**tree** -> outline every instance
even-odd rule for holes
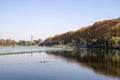
[[[38,39],[37,42],[38,46],[39,45],[43,42],[42,39]]]
[[[0,46],[6,45],[6,40],[2,39],[0,39]]]
[[[14,40],[12,40],[12,45],[16,45],[18,43]]]
[[[18,45],[26,46],[27,44],[28,43],[24,40],[20,40],[18,43]]]
[[[6,45],[10,45],[8,46],[12,45],[12,40],[11,39],[7,39],[6,41]]]
[[[27,45],[30,46],[32,45],[31,41],[27,41]]]
[[[118,42],[120,41],[120,37],[113,37],[112,35],[112,39],[116,47],[117,45],[118,47]]]

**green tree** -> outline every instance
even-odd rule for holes
[[[117,45],[118,47],[118,42],[120,41],[120,37],[116,37],[112,36],[112,39],[116,47]]]

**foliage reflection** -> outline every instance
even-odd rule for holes
[[[107,75],[107,76],[118,77],[120,78],[120,51],[115,50],[103,49],[85,49],[87,48],[82,49],[76,48],[72,51],[66,51],[50,52],[46,52],[50,55],[53,55],[62,57],[68,61],[73,62],[77,61],[76,62],[81,66],[86,67],[93,69],[96,73]]]

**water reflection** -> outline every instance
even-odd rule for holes
[[[107,76],[116,77],[120,78],[120,51],[115,50],[103,49],[80,49],[76,48],[72,51],[65,51],[51,52],[47,52],[47,54],[52,55],[58,56],[62,57],[70,62],[75,62],[75,61],[79,64],[81,65],[79,66],[87,67],[94,70],[95,72],[99,74],[103,74]]]

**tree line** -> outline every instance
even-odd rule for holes
[[[114,19],[101,21],[96,22],[92,25],[80,28],[79,30],[73,31],[69,31],[65,33],[61,34],[58,34],[53,37],[49,37],[43,41],[41,40],[43,39],[41,39],[30,41],[21,40],[17,42],[17,41],[9,39],[0,39],[0,46],[8,45],[6,46],[13,45],[19,45],[28,46],[35,45],[48,46],[61,45],[78,46],[100,46],[115,47],[120,46],[120,18],[116,18],[118,19]]]
[[[64,45],[76,45],[81,46],[85,45],[90,46],[119,46],[120,44],[120,18],[116,18],[118,19],[114,19],[101,21],[96,22],[92,25],[80,28],[79,30],[74,31],[70,31],[62,34],[58,34],[53,37],[49,37],[45,40],[44,41],[41,45],[48,45],[46,46],[54,45],[58,45],[62,43]]]
[[[17,41],[10,39],[0,39],[0,46],[14,46],[14,45],[27,46],[36,45],[40,45],[42,43],[42,39],[35,40],[31,41],[27,41],[23,40]]]

